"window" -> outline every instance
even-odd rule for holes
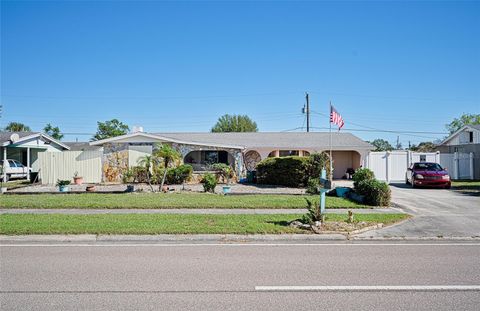
[[[299,151],[297,150],[281,150],[279,151],[279,155],[280,157],[293,156],[297,156],[299,155]]]
[[[12,160],[8,160],[9,166],[12,167],[16,167],[16,165],[14,161]]]
[[[23,168],[24,167],[23,164],[16,160],[14,160],[14,162],[16,165],[16,167]]]
[[[420,155],[420,162],[426,162],[426,155]]]
[[[473,132],[469,132],[469,142],[472,143],[473,143]]]

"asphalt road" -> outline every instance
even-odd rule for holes
[[[397,205],[399,210],[411,214],[415,217],[399,225],[369,232],[359,235],[361,237],[480,237],[480,196],[464,194],[451,190],[427,188],[413,189],[409,186],[402,184],[392,184],[390,187],[392,191],[392,202]]]
[[[344,242],[323,244],[103,244],[86,245],[78,244],[4,244],[0,246],[0,310],[300,310],[314,309],[345,310],[477,310],[480,303],[480,243],[360,243]],[[369,292],[357,287],[323,291],[293,291],[289,286],[425,286],[424,290],[410,289],[399,291],[384,287]],[[285,291],[262,292],[255,289],[259,286],[286,286]],[[458,285],[477,286],[475,290],[453,290]],[[429,286],[448,286],[446,291],[433,290]]]

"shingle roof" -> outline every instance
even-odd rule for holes
[[[68,146],[70,149],[70,151],[92,151],[99,150],[103,147],[101,146],[93,146],[88,143],[90,142],[64,142],[64,144]]]
[[[476,125],[469,125],[469,126],[478,130],[480,130],[480,124]]]
[[[330,144],[330,136],[328,132],[245,132],[239,133],[235,132],[227,133],[156,133],[153,135],[158,135],[173,139],[191,142],[206,143],[243,146],[247,148],[278,148],[299,149],[303,148],[316,149],[328,149]],[[333,149],[372,149],[373,146],[350,133],[340,132],[336,132],[332,134],[332,145]]]
[[[6,142],[9,142],[10,140],[11,135],[15,133],[21,138],[32,135],[37,134],[39,134],[39,132],[0,132],[0,144],[2,144]]]

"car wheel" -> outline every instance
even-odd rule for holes
[[[451,185],[447,185],[446,187],[445,185],[445,189],[451,189]]]

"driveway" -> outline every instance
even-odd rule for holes
[[[459,193],[452,190],[438,189],[415,189],[403,184],[391,184],[390,187],[392,191],[392,203],[400,210],[415,216],[411,219],[398,225],[374,231],[367,232],[359,235],[359,237],[480,237],[480,196],[477,196]]]

